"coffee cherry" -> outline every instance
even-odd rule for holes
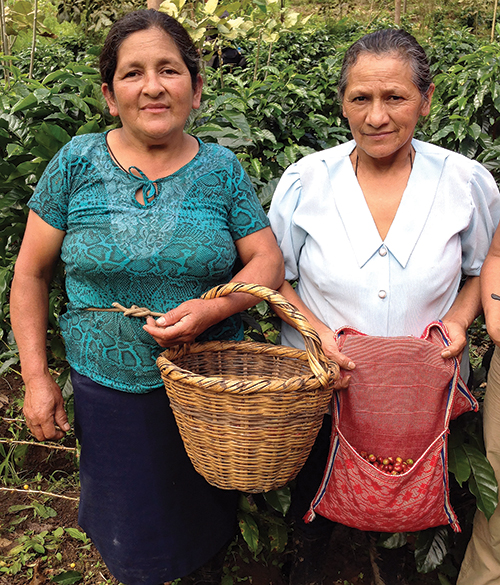
[[[414,464],[413,459],[409,458],[406,460],[399,456],[378,456],[373,453],[368,453],[365,451],[358,451],[359,455],[365,460],[370,463],[379,470],[390,475],[397,475],[406,473]]]

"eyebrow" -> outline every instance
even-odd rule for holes
[[[181,60],[171,59],[164,59],[155,64],[156,66],[173,65],[179,65],[181,62]],[[124,64],[120,65],[128,68],[132,67],[140,67],[144,66],[142,62],[135,60],[131,60],[133,61],[122,63]]]

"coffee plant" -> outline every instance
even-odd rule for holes
[[[266,21],[265,2],[245,4],[250,25],[245,36],[245,23],[219,13],[215,2],[202,9],[204,19],[191,22],[195,31],[219,25],[219,48],[224,43],[237,45],[247,60],[245,67],[206,68],[202,107],[191,115],[187,130],[207,142],[217,142],[233,150],[250,176],[264,206],[268,206],[279,177],[287,166],[309,153],[336,145],[351,138],[335,93],[344,50],[364,33],[393,25],[389,19],[381,15],[366,22],[348,20],[312,26],[310,22],[291,31],[293,23],[283,27]],[[89,132],[102,132],[117,124],[106,111],[96,67],[97,46],[84,35],[42,44],[36,54],[33,79],[27,78],[29,50],[19,51],[5,65],[9,75],[0,90],[0,375],[8,371],[18,360],[9,322],[9,287],[26,220],[28,200],[49,160],[73,136]],[[416,136],[480,160],[500,180],[500,43],[478,38],[467,29],[439,25],[422,32],[405,16],[403,25],[418,37],[430,56],[436,87],[431,113],[417,129]],[[454,423],[450,439],[449,468],[457,486],[468,486],[467,493],[488,516],[495,507],[498,488],[483,453],[480,420],[467,416]],[[282,550],[287,537],[285,524],[270,511],[287,509],[288,492],[281,492],[262,501],[242,500],[240,511],[241,531],[253,555]],[[386,535],[381,544],[390,548],[413,542],[418,570],[425,573],[439,566],[445,580],[452,572],[448,562],[460,538],[442,527],[411,535]],[[48,349],[54,363],[64,364],[64,348],[56,319],[65,306],[64,269],[59,266],[50,295],[49,336]],[[249,338],[279,342],[278,323],[265,306],[257,306],[247,316]],[[77,3],[86,27],[94,35],[115,16],[105,2]],[[23,452],[0,448],[4,473],[14,482]],[[65,11],[70,3],[60,2],[60,19],[69,18]],[[266,35],[259,35],[257,23],[265,22]],[[185,4],[176,0],[170,8],[181,11]],[[476,506],[467,505],[467,523]],[[84,11],[96,5],[99,15]]]

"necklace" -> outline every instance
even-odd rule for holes
[[[132,174],[124,168],[115,155],[110,146],[108,137],[108,133],[106,133],[105,136],[106,145],[111,156],[115,163],[125,172],[129,174]]]
[[[414,150],[411,148],[409,153],[410,165],[411,169],[409,170],[413,170],[413,154],[412,150]],[[359,160],[359,156],[357,153],[356,158],[355,169],[355,175],[357,178],[358,172]]]
[[[142,190],[144,199],[149,204],[158,196],[158,186],[156,182],[150,180],[137,166],[131,166],[127,171],[116,157],[109,144],[107,132],[105,136],[106,145],[112,159],[118,166],[121,169],[131,177],[142,182]],[[135,171],[139,174],[137,175],[131,171]]]

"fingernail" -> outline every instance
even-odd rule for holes
[[[347,365],[347,369],[352,370],[356,367],[355,366],[354,362],[350,361]]]
[[[69,431],[71,427],[70,427],[69,423],[65,423],[62,428],[65,431]]]
[[[164,326],[166,323],[166,321],[164,317],[162,316],[156,320],[157,325]]]

